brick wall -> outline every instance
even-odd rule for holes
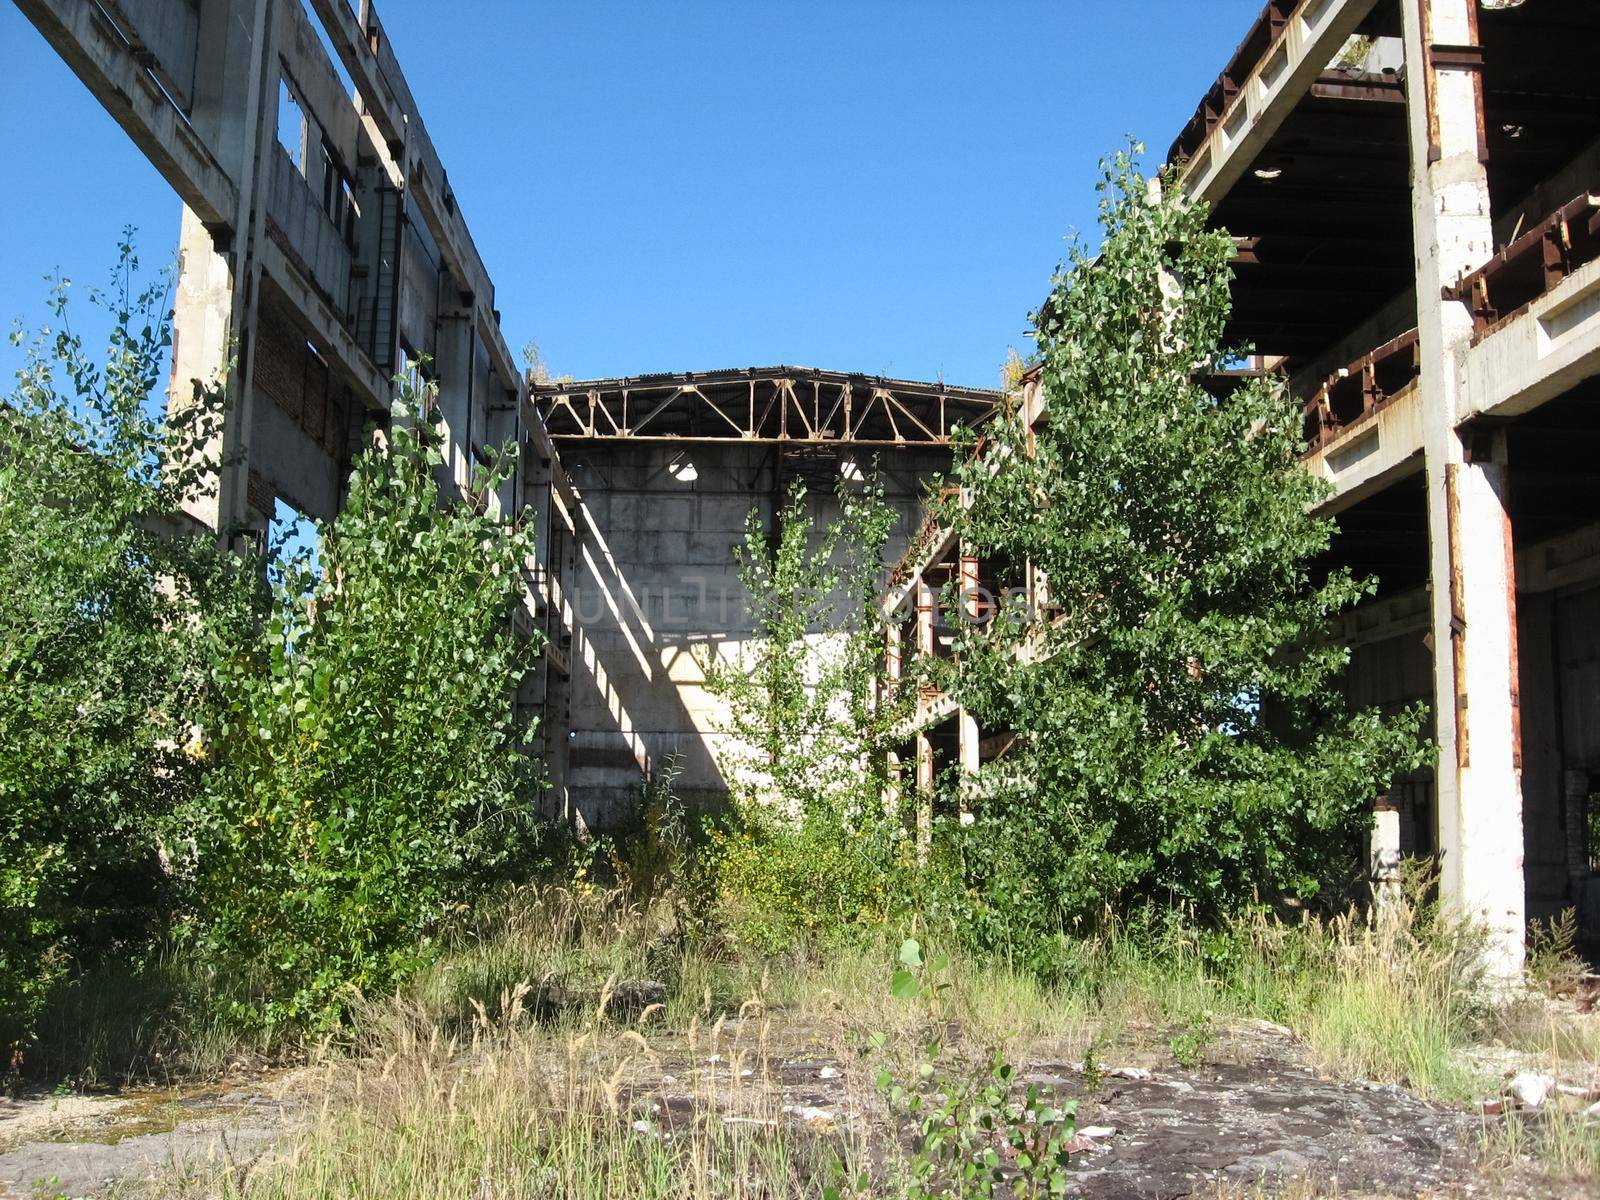
[[[328,367],[291,324],[265,310],[258,323],[253,380],[255,386],[289,416],[330,456],[341,460],[347,444],[349,405],[347,393],[335,389]]]

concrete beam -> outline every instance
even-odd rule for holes
[[[1577,384],[1600,373],[1600,259],[1581,267],[1549,292],[1532,302],[1526,311],[1495,329],[1467,352],[1465,366],[1465,416],[1508,417],[1524,413],[1562,395]]]
[[[18,6],[96,98],[209,230],[234,232],[238,199],[237,187],[148,70],[141,65],[123,35],[96,5],[68,0],[17,0]]]
[[[369,3],[363,3],[366,28],[346,0],[309,0],[343,65],[355,83],[360,99],[400,166],[400,172],[458,289],[473,298],[479,332],[499,376],[510,387],[515,387],[519,374],[493,312],[493,285],[448,186],[444,169],[420,116],[417,105],[387,43],[382,27]]]
[[[1600,578],[1600,524],[1594,524],[1518,549],[1516,557],[1516,574],[1519,594],[1537,594],[1590,585]]]
[[[956,547],[957,538],[954,530],[946,526],[939,526],[934,530],[933,539],[914,561],[903,561],[897,571],[905,576],[901,582],[887,589],[880,603],[880,612],[886,616],[896,611],[912,593],[925,590],[922,580],[922,573],[928,568],[946,558]]]
[[[265,281],[281,294],[294,314],[306,325],[311,339],[328,362],[336,377],[349,385],[370,412],[380,413],[388,412],[391,384],[374,364],[333,309],[324,301],[313,283],[305,278],[272,239],[262,239],[257,251]]]
[[[1386,598],[1370,600],[1340,615],[1334,626],[1334,641],[1353,650],[1364,645],[1384,642],[1401,636],[1426,634],[1431,628],[1431,604],[1427,587],[1420,587]]]
[[[1335,494],[1317,511],[1332,514],[1418,470],[1425,440],[1425,425],[1421,389],[1411,388],[1400,393],[1375,412],[1369,412],[1339,431],[1335,438],[1308,453],[1302,460],[1307,470],[1335,484]]]
[[[1372,10],[1376,0],[1304,0],[1290,18],[1282,34],[1244,82],[1231,107],[1179,172],[1179,184],[1190,196],[1214,205],[1228,193]]]

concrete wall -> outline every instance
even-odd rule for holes
[[[575,631],[566,783],[572,818],[588,828],[606,828],[631,812],[643,777],[672,753],[681,756],[680,795],[699,803],[716,804],[727,792],[718,754],[726,750],[723,707],[704,689],[703,654],[733,654],[752,633],[732,555],[753,506],[770,529],[774,497],[781,489],[777,447],[763,444],[619,441],[567,443],[561,453],[586,510],[572,603]],[[922,480],[949,464],[948,452],[907,449],[894,454],[883,470],[885,488],[901,519],[886,551],[886,563],[899,559],[918,523]],[[818,524],[838,517],[838,503],[819,485],[811,486],[810,512]]]

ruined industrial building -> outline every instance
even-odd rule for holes
[[[1579,0],[1271,0],[1186,124],[1168,154],[1178,182],[1238,244],[1231,339],[1257,350],[1250,369],[1280,373],[1305,408],[1306,468],[1333,482],[1337,561],[1380,579],[1379,591],[1336,631],[1354,650],[1350,684],[1359,703],[1431,703],[1439,764],[1378,798],[1373,854],[1380,870],[1403,854],[1438,854],[1446,896],[1491,925],[1501,968],[1519,969],[1526,921],[1575,906],[1591,930],[1600,925],[1600,848],[1590,839],[1600,787],[1600,155],[1600,5]],[[899,558],[919,528],[925,480],[948,465],[952,428],[982,424],[999,393],[791,366],[554,383],[531,380],[509,353],[493,288],[445,169],[370,0],[17,0],[19,5],[185,202],[171,392],[178,403],[229,365],[225,467],[201,519],[219,530],[259,534],[279,506],[330,518],[365,428],[387,416],[393,377],[426,359],[450,436],[447,486],[536,522],[543,536],[520,626],[549,640],[522,702],[540,718],[553,810],[592,828],[607,824],[664,755],[681,755],[687,794],[716,795],[719,717],[696,658],[745,638],[731,549],[753,504],[771,505],[792,477],[826,481],[876,464],[903,519],[890,553]],[[890,670],[948,643],[932,598],[951,581],[994,587],[993,568],[931,529],[927,552],[903,564],[884,603],[912,602]],[[924,785],[945,763],[974,768],[1000,747],[963,712],[930,695],[900,757]],[[471,466],[508,437],[522,447],[518,472],[497,497],[470,495]],[[1046,415],[1037,380],[1022,380],[1020,402],[1034,420]]]

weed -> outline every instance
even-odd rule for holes
[[[1512,1110],[1499,1117],[1485,1117],[1482,1135],[1483,1156],[1489,1165],[1505,1169],[1531,1162],[1546,1175],[1570,1182],[1600,1182],[1600,1121],[1587,1117],[1580,1106],[1560,1103],[1557,1099],[1532,1112]]]
[[[1207,1009],[1192,1015],[1182,1033],[1171,1039],[1170,1045],[1174,1058],[1179,1065],[1187,1069],[1193,1069],[1203,1064],[1205,1053],[1215,1035],[1213,1014]]]
[[[1099,1092],[1104,1078],[1104,1071],[1099,1055],[1102,1044],[1101,1036],[1097,1034],[1085,1048],[1081,1072],[1085,1094],[1092,1096]]]
[[[1016,1091],[1015,1069],[997,1049],[983,1073],[942,1065],[943,1037],[935,1031],[915,1063],[915,1079],[903,1084],[887,1067],[878,1073],[877,1082],[895,1119],[913,1125],[912,1147],[901,1163],[907,1200],[938,1196],[964,1200],[985,1200],[998,1194],[1034,1199],[1065,1194],[1069,1159],[1066,1147],[1075,1130],[1075,1103],[1056,1108],[1032,1083]],[[918,941],[909,938],[902,946],[890,989],[897,1000],[919,1003],[935,1023],[942,1013],[949,959],[943,955],[926,956]],[[872,1042],[880,1050],[886,1042],[881,1033]]]
[[[1587,974],[1587,965],[1576,949],[1578,927],[1575,910],[1569,907],[1557,916],[1547,921],[1533,920],[1529,922],[1526,969],[1528,982],[1552,996],[1563,996],[1575,991]]]

